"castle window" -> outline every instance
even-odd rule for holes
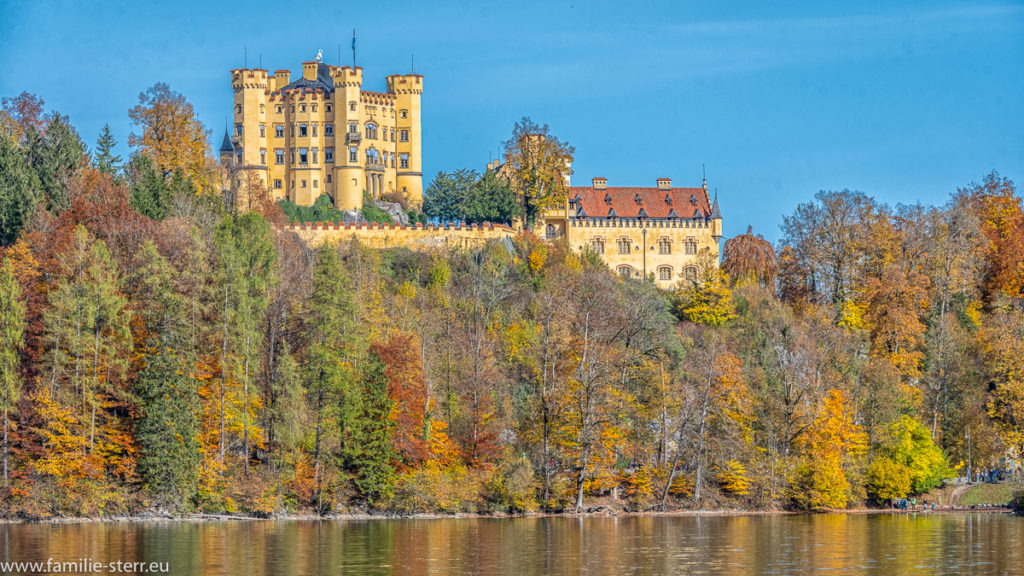
[[[358,147],[354,146],[350,146],[349,149],[349,162],[357,162],[357,155]]]
[[[358,133],[358,128],[357,124],[353,122],[349,124],[349,133]]]
[[[241,164],[243,160],[243,149],[241,148],[237,148],[236,151],[236,162],[237,164]]]
[[[396,167],[396,156],[397,155],[393,154],[391,156],[391,167],[394,168]]]
[[[672,268],[669,266],[663,266],[658,268],[659,280],[666,281],[670,281],[672,278]]]
[[[312,151],[312,163],[317,165],[318,161],[318,148],[313,148]]]
[[[309,156],[307,148],[299,148],[299,165],[307,165],[308,161],[308,156]]]
[[[275,128],[275,137],[278,138],[283,138],[284,136],[284,127],[281,125],[275,125],[274,130]]]
[[[365,127],[365,135],[367,139],[377,139],[377,126],[371,123],[367,123]]]
[[[618,274],[625,279],[632,278],[634,273],[632,267],[628,265],[621,265],[616,269]]]
[[[299,137],[303,137],[307,136],[308,132],[308,126],[305,124],[300,124],[299,127]]]
[[[317,129],[318,127],[316,123],[315,122],[312,126],[312,136],[317,136]]]
[[[366,162],[375,164],[378,163],[378,151],[372,147],[366,151]]]
[[[332,182],[332,178],[331,174],[327,174],[326,177],[325,181],[326,183],[330,183]]]
[[[282,187],[282,181],[279,179],[275,179],[274,182],[274,188],[277,189],[281,189]]]
[[[684,278],[688,281],[693,282],[697,282],[697,268],[693,266],[689,266],[684,269]]]
[[[261,103],[260,105],[259,103],[259,110],[260,114],[265,114],[265,105]]]
[[[605,242],[603,238],[598,237],[591,240],[591,247],[594,252],[598,254],[604,254],[605,248]]]
[[[242,112],[242,105],[240,104],[236,104],[235,109],[235,113],[237,114],[241,114]]]
[[[293,146],[290,150],[290,157],[291,164],[295,164],[296,157],[295,156],[295,149]]]
[[[275,163],[279,165],[284,164],[284,150],[280,148],[275,149]]]
[[[331,104],[327,104],[325,108],[328,113],[332,112],[332,106]],[[329,94],[328,97],[330,96]]]
[[[400,168],[405,169],[409,168],[409,153],[402,153],[400,156]]]
[[[315,103],[312,107],[312,112],[316,113],[318,109],[318,107]]]
[[[556,230],[555,226],[551,224],[546,224],[545,235],[547,239],[554,239],[556,235]]]
[[[685,242],[685,253],[688,255],[695,255],[697,252],[697,241],[693,238],[688,238]]]
[[[391,142],[395,142],[395,130],[392,128],[390,131],[390,140]]]
[[[303,103],[300,107],[300,111],[303,113],[305,113],[307,109],[306,105],[304,104]]]
[[[302,188],[306,188],[307,186],[307,181],[305,180],[301,180],[301,186]]]
[[[671,240],[667,238],[662,238],[658,240],[658,248],[659,254],[671,254]]]
[[[265,125],[261,124],[260,124],[259,128],[260,138],[265,138]]]
[[[325,163],[334,163],[334,149],[329,147],[325,149]]]
[[[406,110],[401,110],[400,112],[400,116],[402,119],[406,119],[408,116],[408,111]]]
[[[291,125],[290,126],[290,136],[294,137],[295,135],[295,125],[293,124]]]
[[[329,137],[334,135],[333,130],[333,124],[329,123],[326,123],[324,129],[325,136]]]
[[[295,106],[293,103],[290,107],[290,111],[293,115],[295,112]]]
[[[262,165],[266,165],[266,150],[261,148],[260,151],[260,164]]]
[[[313,182],[313,188],[318,188],[318,180],[314,179]]]
[[[283,109],[282,110],[282,106],[278,105],[276,107],[276,112],[277,114],[281,114]]]
[[[242,136],[243,132],[243,125],[241,124],[236,124],[236,135],[238,136]]]
[[[400,131],[400,141],[403,142],[407,142],[409,141],[408,134],[408,130],[404,129]]]
[[[631,241],[627,238],[621,238],[616,241],[619,254],[630,254],[631,250]]]
[[[349,103],[349,107],[350,111],[356,111],[357,103],[354,101],[350,101]]]

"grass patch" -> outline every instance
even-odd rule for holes
[[[367,222],[390,223],[393,221],[389,214],[378,207],[370,195],[364,191],[363,196],[363,204],[362,213]]]
[[[972,486],[962,494],[959,504],[962,506],[985,505],[996,505],[1005,506],[1012,500],[1014,493],[1018,488],[1018,484],[1014,483],[1003,483],[999,484],[981,484]]]

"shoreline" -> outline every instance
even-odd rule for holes
[[[753,510],[724,509],[649,511],[619,511],[608,509],[600,509],[577,513],[551,513],[535,512],[520,514],[500,513],[496,514],[470,513],[449,514],[435,513],[402,514],[383,512],[378,514],[354,513],[321,515],[311,514],[285,514],[264,516],[229,514],[210,514],[202,513],[179,515],[144,514],[124,516],[72,517],[55,516],[32,518],[0,518],[0,524],[12,525],[21,524],[85,524],[98,523],[121,524],[186,522],[191,523],[244,522],[340,521],[430,520],[572,518],[650,517],[727,517],[750,516],[845,515],[895,515],[985,513],[992,514],[1014,514],[1010,506],[943,507],[932,510],[904,510],[885,508],[858,508],[839,510],[806,511],[777,509]]]

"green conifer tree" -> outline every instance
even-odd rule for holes
[[[120,167],[121,157],[114,154],[113,149],[118,144],[110,130],[109,124],[105,124],[102,132],[97,142],[96,152],[93,161],[93,167],[100,172],[116,178],[120,172]]]
[[[3,481],[5,486],[9,482],[8,447],[9,419],[11,413],[15,408],[22,389],[22,383],[20,375],[20,353],[24,345],[25,307],[21,299],[20,287],[13,275],[9,261],[5,261],[0,271],[0,408],[3,412]]]

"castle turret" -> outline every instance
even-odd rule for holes
[[[363,200],[363,192],[366,188],[365,170],[362,162],[365,148],[363,141],[364,127],[360,120],[361,107],[360,96],[362,84],[362,67],[343,67],[334,69],[335,107],[337,153],[334,166],[336,186],[335,206],[340,210],[358,210],[362,208]]]
[[[423,89],[423,77],[418,74],[387,76],[387,92],[395,95],[395,106],[397,110],[396,123],[399,134],[397,145],[398,160],[396,188],[402,192],[411,205],[418,207],[423,203],[421,121],[421,97]]]

